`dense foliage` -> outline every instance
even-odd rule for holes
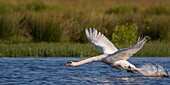
[[[119,0],[0,0],[0,56],[13,56],[11,57],[20,56],[82,56],[91,56],[101,53],[90,44],[83,44],[89,42],[85,35],[85,28],[95,28],[102,33],[112,41],[119,49],[123,47],[128,47],[128,46],[136,43],[138,37],[145,36],[149,36],[149,41],[143,49],[134,56],[170,56],[169,52],[170,32],[170,1],[168,0]]]
[[[84,29],[90,27],[95,28],[105,34],[108,38],[114,42],[119,41],[119,40],[114,41],[115,37],[124,41],[121,42],[129,42],[135,38],[142,36],[149,36],[151,40],[156,40],[168,42],[170,39],[169,35],[170,33],[170,9],[169,5],[170,1],[162,2],[158,0],[154,1],[141,1],[137,2],[133,1],[134,2],[129,3],[125,1],[99,0],[101,1],[91,0],[80,1],[74,0],[70,1],[68,0],[62,1],[64,0],[50,0],[52,1],[40,0],[36,1],[32,0],[27,1],[19,0],[0,0],[0,38],[2,42],[5,39],[10,41],[11,37],[15,36],[20,37],[25,36],[31,40],[30,42],[72,42],[87,42],[87,39],[85,38]],[[129,28],[127,24],[136,26],[134,28],[138,31],[128,31],[128,29],[125,30],[124,28]],[[126,36],[128,38],[125,38],[125,34]],[[127,31],[126,32],[121,31]]]
[[[132,43],[136,42],[137,36],[137,26],[134,24],[130,25],[126,24],[127,25],[120,26],[116,26],[112,35],[112,42],[118,43],[122,43],[120,44],[125,43]]]

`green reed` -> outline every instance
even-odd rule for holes
[[[17,14],[11,15],[13,14],[0,14],[0,39],[6,39],[14,35],[16,34],[14,33],[17,33],[19,26],[19,17],[20,15],[16,13]]]
[[[166,4],[170,1],[162,2],[162,4],[157,4],[161,1],[158,0],[155,2],[150,1],[146,2],[141,0],[141,4],[135,1],[128,4],[128,2],[124,1],[117,1],[117,5],[115,1],[100,1],[99,2],[89,0],[76,2],[76,0],[70,1],[69,0],[63,1],[60,0],[50,1],[41,0],[37,1],[31,0],[27,1],[7,0],[6,1],[0,0],[0,23],[1,25],[0,30],[6,30],[0,32],[1,36],[0,37],[4,37],[3,40],[8,37],[12,37],[18,35],[25,35],[31,36],[34,42],[88,42],[84,36],[84,29],[87,27],[93,27],[97,29],[106,35],[109,39],[113,39],[112,38],[114,31],[117,26],[123,26],[127,24],[137,24],[137,37],[145,35],[150,36],[151,40],[155,40],[170,41],[170,39],[168,36],[170,32],[170,18],[169,14],[170,12],[170,8],[168,4]],[[8,31],[8,35],[6,31]],[[12,29],[15,28],[15,32],[14,29]]]
[[[91,45],[87,44],[81,44],[65,43],[66,44],[58,43],[26,43],[24,44],[1,44],[0,47],[0,56],[3,57],[78,57],[89,56],[93,56],[97,53],[99,52]]]
[[[170,45],[169,43],[152,42],[148,42],[146,45],[145,44],[142,50],[141,48],[141,52],[140,50],[135,56],[144,56],[149,57],[147,56],[152,57],[169,57],[170,55],[170,47],[169,49]]]
[[[51,1],[43,0],[37,0],[39,1],[31,0],[24,1],[22,0],[0,0],[0,44],[0,49],[1,56],[9,56],[13,57],[18,56],[92,56],[100,53],[91,45],[87,44],[88,41],[84,33],[85,29],[90,27],[95,28],[106,36],[111,40],[116,43],[113,38],[113,35],[116,29],[123,29],[120,27],[125,26],[127,29],[126,25],[135,25],[135,29],[137,29],[137,33],[134,33],[135,37],[144,36],[149,36],[150,38],[149,43],[138,53],[134,56],[169,56],[168,48],[170,39],[170,15],[170,8],[168,0],[163,2],[159,0],[149,1],[132,1],[132,2],[125,0],[105,0],[83,0],[79,1],[75,0],[49,0]],[[118,40],[122,38],[121,36],[118,36]],[[122,31],[116,35],[121,35]],[[155,41],[159,42],[161,43],[155,43]],[[73,44],[75,43],[82,43],[80,44]],[[131,37],[129,34],[127,37]],[[130,38],[127,42],[130,42]],[[40,43],[45,42],[47,43]],[[60,44],[65,43],[67,44]]]
[[[36,43],[24,43],[20,44],[0,44],[0,56],[3,57],[86,57],[100,55],[100,53],[97,48],[96,48],[92,45],[89,42],[89,44],[71,43]],[[170,47],[169,49],[170,43],[148,42],[141,50],[134,55],[134,56],[153,57],[169,57],[170,55],[170,51],[169,53]],[[129,46],[133,44],[121,45],[115,44],[115,46],[119,49],[127,47],[131,47]]]

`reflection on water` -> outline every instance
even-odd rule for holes
[[[140,74],[133,74],[128,72],[115,69],[103,63],[99,62],[94,62],[75,67],[67,67],[63,65],[68,61],[78,61],[82,59],[80,58],[0,58],[0,70],[1,68],[0,75],[0,85],[133,85],[160,85],[158,84],[165,85],[170,85],[170,78],[154,77],[146,77],[142,76],[150,74],[155,75],[155,73],[159,74],[163,74],[169,75],[169,73],[165,71],[170,68],[170,58],[130,58],[129,62],[133,63],[136,67],[140,67],[142,68],[143,75]],[[154,65],[144,65],[146,63],[150,63]],[[155,67],[154,64],[159,64]]]
[[[84,80],[83,81],[96,82],[105,83],[109,83],[110,81],[110,80],[106,78],[102,78],[92,77],[73,77],[72,75],[71,79],[76,80],[82,80],[80,81]]]
[[[127,77],[113,78],[104,78],[90,77],[72,77],[74,76],[70,77],[74,80],[88,81],[91,82],[96,82],[100,83],[98,82],[103,83],[110,83],[112,81],[122,81],[131,82],[135,81],[135,76],[134,78],[132,77]]]
[[[116,78],[116,80],[127,81],[134,81],[136,79],[127,77],[123,77],[121,78]]]

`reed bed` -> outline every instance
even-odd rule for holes
[[[0,30],[4,30],[0,32],[0,39],[6,39],[13,36],[20,35],[24,35],[31,36],[34,42],[88,42],[84,37],[84,28],[91,27],[96,28],[103,33],[111,40],[114,33],[114,31],[117,26],[123,26],[127,24],[131,25],[135,24],[137,27],[137,32],[135,36],[136,37],[145,35],[149,36],[153,40],[158,40],[168,42],[170,41],[170,37],[168,36],[170,32],[170,7],[169,5],[170,1],[166,0],[163,2],[159,0],[151,1],[144,0],[138,2],[134,0],[127,0],[129,1],[123,0],[102,0],[98,1],[94,0],[93,1],[89,0],[84,1],[72,0],[73,1],[65,0],[66,1],[58,0],[52,0],[48,1],[44,0],[40,0],[36,1],[32,0],[25,1],[19,0],[0,0]]]
[[[122,44],[131,43],[135,43],[137,39],[135,38],[142,36],[149,36],[151,42],[146,45],[147,48],[136,54],[136,56],[170,56],[168,52],[167,53],[170,40],[170,5],[170,0],[143,0],[139,1],[133,0],[36,0],[29,0],[25,1],[21,0],[0,0],[0,38],[1,56],[9,56],[13,57],[20,56],[66,56],[92,56],[95,54],[99,54],[99,52],[92,47],[92,45],[87,44],[88,41],[84,34],[85,29],[90,27],[95,28],[109,38],[112,42]],[[127,34],[127,36],[120,36],[123,34]],[[155,43],[155,41],[161,43]],[[121,43],[125,41],[127,43]],[[162,50],[158,49],[161,48]],[[132,31],[126,31],[131,30]]]
[[[66,44],[58,43],[27,43],[23,44],[24,43],[20,44],[1,44],[0,47],[0,56],[3,57],[87,57],[99,55],[101,54],[99,51],[99,50],[89,43],[89,44],[71,43],[64,43]],[[170,44],[169,43],[165,43],[153,42],[155,43],[149,42],[138,52],[133,56],[135,56],[141,57],[139,56],[148,57],[169,57],[170,53],[170,47],[169,49]],[[116,48],[117,46],[119,50],[120,49],[123,48],[128,47],[131,45],[120,45],[116,44]]]
[[[97,54],[95,53],[99,53],[92,45],[86,44],[81,44],[67,43],[63,44],[59,43],[26,43],[24,44],[1,44],[0,47],[0,56],[3,57],[78,57],[89,56],[93,56]]]
[[[169,43],[165,43],[155,42],[151,42],[147,43],[136,55],[135,53],[135,56],[139,56],[154,57],[169,57],[170,55],[170,48],[169,50],[170,44]]]

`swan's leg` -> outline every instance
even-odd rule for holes
[[[140,73],[140,69],[129,66],[128,65],[127,72],[137,73]]]

